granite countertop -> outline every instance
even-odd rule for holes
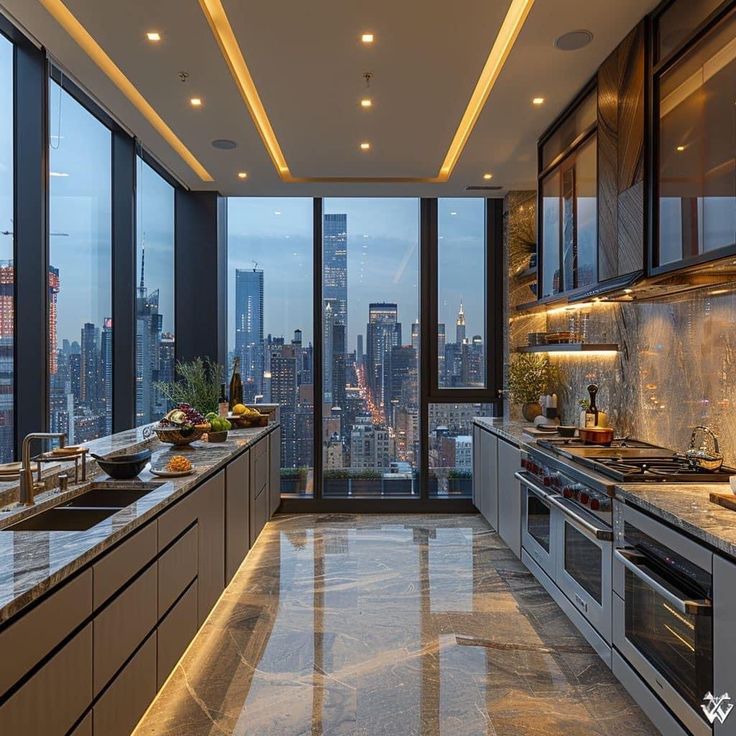
[[[182,478],[162,479],[145,470],[135,481],[118,481],[129,487],[131,483],[160,483],[159,487],[135,503],[119,511],[86,531],[11,531],[3,528],[64,500],[68,500],[87,490],[89,481],[62,494],[54,490],[38,495],[35,507],[6,507],[0,516],[0,623],[6,621],[46,591],[78,570],[115,543],[143,524],[204,479],[212,475],[234,457],[276,428],[275,423],[263,428],[232,430],[224,443],[193,442],[189,451],[163,444],[156,439],[145,441],[153,453],[151,461],[154,467],[163,467],[171,454],[186,454],[193,464],[196,473]],[[141,445],[143,438],[140,430],[132,430],[88,444],[99,454],[109,454]],[[104,473],[96,476],[94,482],[110,481]]]
[[[515,420],[511,420],[505,417],[474,417],[474,423],[496,434],[500,437],[518,446],[520,446],[524,440],[523,434],[533,427],[531,423]]]
[[[730,556],[736,559],[736,511],[732,511],[709,501],[710,491],[730,492],[730,486],[726,483],[684,484],[650,483],[648,484],[626,484],[615,488],[615,496],[645,510]]]

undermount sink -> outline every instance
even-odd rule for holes
[[[41,513],[27,518],[5,528],[4,531],[83,531],[88,529],[117,512],[120,508],[83,508],[53,507]]]
[[[93,483],[88,490],[72,499],[15,523],[4,528],[3,531],[83,531],[88,529],[122,509],[136,502],[161,486],[161,483],[143,483],[129,484],[108,482],[106,483]]]
[[[112,487],[96,485],[91,486],[89,490],[67,502],[62,504],[61,508],[75,508],[79,507],[92,508],[123,508],[136,502],[158,488],[160,484],[151,483],[149,484],[138,484],[134,487],[129,488],[121,487]]]

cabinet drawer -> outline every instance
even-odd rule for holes
[[[158,661],[157,676],[157,688],[161,688],[186,648],[195,636],[198,628],[197,582],[195,581],[176,604],[159,624],[157,638]]]
[[[160,557],[158,563],[158,618],[162,616],[197,575],[198,559],[198,526],[195,524],[167,550]]]
[[[270,466],[269,487],[269,519],[273,516],[280,505],[281,497],[281,485],[280,481],[281,467],[281,429],[277,428],[269,435],[269,462]]]
[[[156,634],[153,633],[94,705],[93,719],[95,736],[129,736],[156,694]]]
[[[267,485],[270,471],[268,453],[268,437],[259,440],[250,450],[251,476],[251,497],[255,498]]]
[[[92,597],[93,593],[92,570],[87,570],[73,579],[28,612],[0,632],[0,652],[2,652],[2,666],[0,666],[0,694],[4,693],[66,637],[92,613]]]
[[[89,705],[92,699],[92,625],[88,624],[0,707],[0,733],[22,736],[64,736]]]
[[[250,546],[253,546],[259,534],[260,534],[268,519],[269,493],[264,489],[255,499],[252,503],[251,508],[251,529]]]
[[[159,551],[166,547],[194,521],[198,518],[199,508],[199,487],[191,492],[163,513],[158,519],[158,547]]]
[[[69,736],[93,736],[93,716],[91,710],[72,732]]]
[[[142,569],[157,555],[157,536],[156,523],[152,522],[131,536],[93,565],[94,577],[94,604],[95,610],[119,590],[122,586]]]
[[[230,581],[245,557],[249,548],[249,513],[250,459],[249,452],[247,451],[226,466],[226,501],[225,506],[226,532],[226,583]]]
[[[155,564],[149,568],[94,618],[94,691],[96,696],[157,623],[157,569]]]

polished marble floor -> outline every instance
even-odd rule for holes
[[[281,516],[268,525],[201,632],[136,730],[136,736],[228,735],[247,736],[532,736],[575,735],[639,736],[657,732],[547,594],[479,515],[361,516],[334,514]]]

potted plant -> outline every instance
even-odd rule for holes
[[[349,471],[342,469],[333,469],[324,471],[323,482],[323,490],[324,496],[347,496],[350,483],[350,475]]]
[[[448,476],[448,495],[457,495],[470,496],[472,492],[472,476],[471,471],[462,469],[450,469]]]
[[[176,369],[177,380],[171,383],[161,382],[155,384],[157,390],[174,405],[187,404],[197,410],[202,414],[213,412],[217,413],[221,386],[224,381],[225,371],[223,366],[206,358],[198,357],[189,362],[177,362]]]
[[[527,421],[532,421],[543,412],[538,398],[543,394],[547,393],[550,386],[556,379],[558,374],[557,370],[551,363],[548,356],[529,353],[519,353],[512,358],[508,373],[508,388],[511,400],[515,403],[521,404],[522,414]]]

